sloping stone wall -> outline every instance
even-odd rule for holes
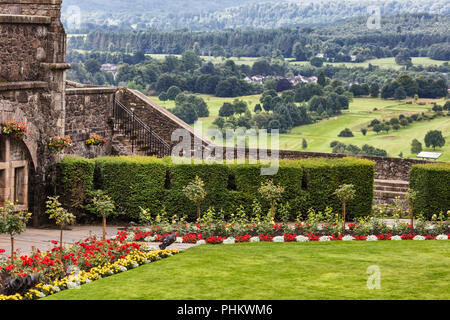
[[[112,110],[116,88],[110,87],[91,87],[77,88],[71,87],[66,90],[66,106],[65,129],[65,134],[71,136],[74,145],[68,153],[84,156],[90,158],[111,154],[113,133],[111,124]],[[107,145],[103,146],[91,147],[86,146],[85,142],[91,134],[97,134],[105,137],[107,141]]]

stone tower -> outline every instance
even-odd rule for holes
[[[14,201],[23,207],[30,207],[33,212],[40,212],[45,193],[45,188],[48,182],[48,171],[52,161],[49,157],[47,145],[51,137],[64,135],[65,125],[65,70],[71,67],[65,63],[66,43],[66,35],[60,19],[62,0],[0,0],[0,121],[15,120],[25,122],[28,131],[27,138],[22,140],[0,135],[0,206],[5,200]],[[37,224],[37,218],[33,221]]]

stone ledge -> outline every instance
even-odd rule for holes
[[[39,65],[43,68],[53,70],[66,70],[71,68],[70,64],[64,63],[42,63]]]
[[[42,16],[20,15],[14,15],[0,14],[0,24],[51,24],[51,19],[50,17]]]
[[[67,88],[65,92],[66,92],[66,95],[76,95],[81,94],[79,95],[94,94],[104,94],[102,93],[110,94],[115,93],[118,89],[114,87],[89,87],[87,88]]]
[[[26,82],[14,82],[0,83],[0,91],[25,90],[30,89],[48,89],[48,83],[43,81],[28,81]]]

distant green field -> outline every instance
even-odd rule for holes
[[[403,101],[386,100],[369,98],[355,98],[351,104],[349,110],[345,110],[341,116],[332,118],[308,125],[293,128],[289,134],[280,134],[279,149],[294,150],[302,150],[302,139],[306,138],[308,145],[307,151],[324,152],[331,152],[330,143],[335,140],[348,144],[353,144],[361,147],[366,144],[386,150],[390,156],[397,157],[401,151],[404,157],[414,158],[410,151],[411,141],[415,138],[422,142],[425,151],[434,151],[430,148],[425,148],[424,137],[429,130],[441,130],[447,142],[443,148],[435,151],[444,153],[439,160],[450,161],[450,117],[443,117],[429,121],[415,122],[397,131],[390,130],[388,134],[384,132],[377,134],[370,130],[365,137],[361,134],[360,129],[367,126],[372,119],[389,119],[402,114],[406,115],[415,113],[430,112],[432,107],[431,100],[422,100],[428,105],[407,104]],[[203,133],[212,126],[213,121],[218,115],[218,111],[224,102],[232,102],[235,98],[219,98],[208,95],[199,95],[207,102],[210,112],[210,117],[198,119],[202,121]],[[253,112],[254,104],[259,103],[259,95],[240,97],[239,99],[246,101]],[[346,128],[351,129],[355,136],[351,138],[338,138],[339,132]],[[171,101],[162,102],[156,97],[151,97],[155,102],[168,109],[173,108],[175,104]],[[435,100],[442,105],[444,100]]]
[[[384,58],[368,60],[365,62],[360,63],[344,62],[339,62],[335,63],[325,62],[325,64],[330,64],[336,66],[345,66],[349,68],[356,67],[362,67],[367,68],[371,63],[373,66],[377,66],[383,69],[390,69],[399,70],[404,67],[397,64],[396,65],[395,58]],[[424,66],[437,65],[441,65],[448,61],[434,60],[427,57],[413,57],[412,60],[413,65],[420,65]],[[298,65],[309,65],[309,61],[292,61],[292,59],[287,59],[291,64]]]

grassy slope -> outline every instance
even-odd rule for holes
[[[106,299],[110,300],[125,299],[160,299],[164,300],[181,299],[236,299],[240,300],[263,299],[290,299],[294,300],[315,299],[450,299],[450,271],[448,267],[450,263],[450,247],[448,241],[384,241],[386,242],[320,243],[258,243],[214,246],[208,245],[193,248],[179,255],[85,285],[78,290],[68,290],[50,297],[51,300],[66,299]],[[377,265],[381,271],[381,290],[369,290],[366,285],[368,279],[367,268],[372,265]]]
[[[390,156],[397,157],[399,153],[403,152],[404,157],[416,157],[410,153],[410,142],[415,138],[421,141],[426,151],[434,151],[430,148],[426,149],[423,140],[426,133],[430,130],[442,130],[447,142],[445,146],[437,151],[442,153],[441,161],[450,161],[450,118],[440,118],[430,121],[417,122],[410,125],[406,128],[398,131],[390,131],[387,135],[384,131],[378,135],[371,131],[364,137],[360,131],[361,127],[366,127],[372,119],[388,119],[401,114],[405,115],[415,113],[427,112],[431,110],[432,104],[423,106],[414,104],[408,105],[400,101],[365,98],[355,98],[351,104],[349,110],[345,111],[341,116],[309,125],[293,128],[290,133],[280,135],[279,149],[302,150],[302,138],[306,139],[308,143],[307,151],[326,152],[331,152],[329,145],[331,141],[338,140],[348,144],[354,144],[360,147],[366,143],[375,147],[385,149]],[[217,116],[220,108],[225,101],[232,102],[234,98],[219,98],[207,95],[199,95],[207,102],[210,112],[210,117],[201,119],[204,133],[210,127]],[[246,101],[252,110],[259,101],[259,96],[247,96],[238,98]],[[349,127],[356,135],[352,138],[338,138],[339,131]],[[162,102],[156,97],[150,97],[157,103],[166,108],[173,108],[175,104],[171,101]],[[442,105],[444,100],[437,101]],[[378,111],[372,111],[375,107]]]
[[[325,62],[325,64],[329,64],[337,66],[345,66],[349,68],[354,67],[361,67],[368,68],[369,63],[382,69],[390,69],[399,70],[404,67],[395,63],[395,58],[391,57],[392,58],[384,58],[367,60],[367,61],[359,63],[343,62],[339,62],[333,63]],[[426,57],[412,57],[412,63],[417,66],[420,65],[424,66],[424,67],[432,65],[441,65],[447,61],[436,60]],[[309,61],[302,61],[296,62],[291,59],[287,59],[291,64],[300,65],[309,65]]]

